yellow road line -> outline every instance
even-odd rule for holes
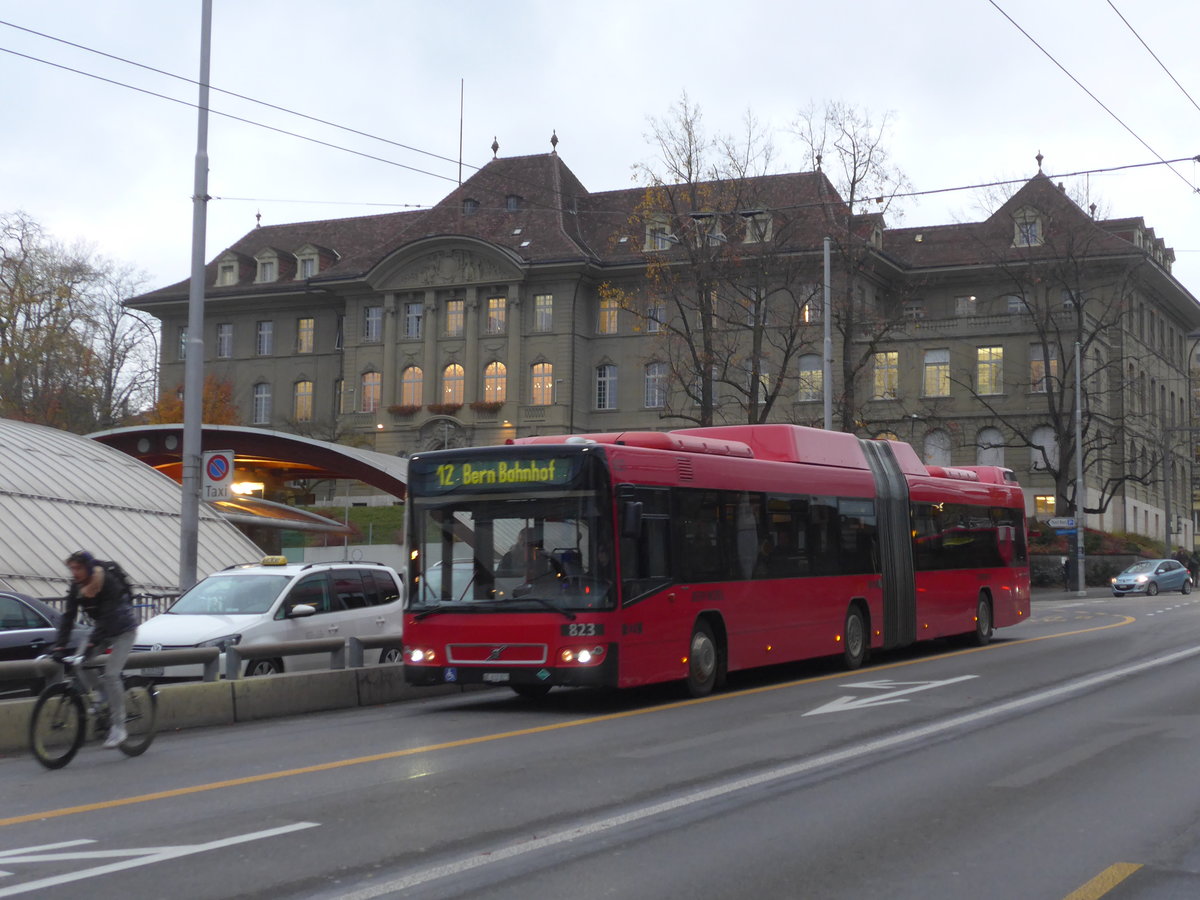
[[[1112,865],[1065,897],[1064,900],[1096,900],[1108,893],[1135,872],[1142,868],[1142,864],[1119,863]]]
[[[600,723],[790,688],[802,685],[846,678],[849,673],[840,671],[826,675],[761,686],[737,691],[580,719],[363,756],[208,783],[10,817],[0,819],[1,827],[178,797],[194,794],[383,761],[403,758],[420,754],[551,732],[556,730]],[[1128,625],[1135,621],[1134,617],[1123,616],[1122,621],[1105,625],[969,649],[870,667],[871,672],[888,670],[923,662],[1018,645],[1050,638],[1071,636]]]

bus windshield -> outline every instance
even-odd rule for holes
[[[420,478],[412,478],[409,608],[414,610],[493,611],[597,610],[611,608],[615,601],[612,526],[605,492],[590,485],[589,466],[574,465],[572,478],[555,476],[555,483],[515,485],[512,490],[478,490],[479,485],[462,485],[456,468],[453,488],[444,484],[450,467],[443,462],[437,488],[422,497]],[[473,472],[488,471],[476,463]]]

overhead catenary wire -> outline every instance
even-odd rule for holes
[[[1181,173],[1175,169],[1145,140],[1139,135],[1077,78],[994,0],[987,0],[1002,15],[1053,63],[1132,136],[1165,165],[1196,194],[1200,190]]]
[[[1109,5],[1125,25],[1168,76],[1199,112],[1200,105],[1183,86],[1166,65],[1151,48],[1111,0],[1107,0]]]

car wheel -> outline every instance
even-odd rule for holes
[[[1151,581],[1147,585],[1146,590],[1147,596],[1156,596],[1159,592],[1159,588],[1156,582]]]
[[[1185,579],[1181,588],[1181,593],[1185,595],[1190,594],[1193,586],[1190,577]]]
[[[403,662],[403,652],[401,648],[395,647],[383,649],[380,656],[380,664],[386,663],[391,664]]]
[[[276,659],[260,659],[256,660],[252,660],[247,663],[245,674],[247,677],[277,674],[283,672],[283,665],[282,660]]]

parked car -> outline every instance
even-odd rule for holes
[[[46,603],[23,594],[14,592],[0,592],[0,661],[30,660],[49,652],[54,645],[62,614]],[[0,695],[41,691],[42,679],[28,679],[19,681],[0,681]],[[77,626],[71,637],[72,646],[85,637],[89,629],[85,626]]]
[[[1112,590],[1115,597],[1139,593],[1153,596],[1162,591],[1179,591],[1184,594],[1191,593],[1193,581],[1187,569],[1178,561],[1171,559],[1154,559],[1141,561],[1132,565],[1112,579]]]
[[[324,563],[292,564],[284,557],[266,557],[259,563],[236,566],[204,578],[180,597],[167,611],[140,625],[135,649],[148,651],[217,646],[222,652],[221,667],[224,671],[223,652],[227,647],[331,637],[363,637],[401,633],[403,588],[397,573],[386,565],[369,563]],[[278,658],[246,661],[246,676],[327,667],[327,657],[321,654],[302,654]],[[173,677],[200,677],[202,666],[174,666],[149,674]],[[399,647],[380,651],[379,662],[399,662],[402,656]]]

